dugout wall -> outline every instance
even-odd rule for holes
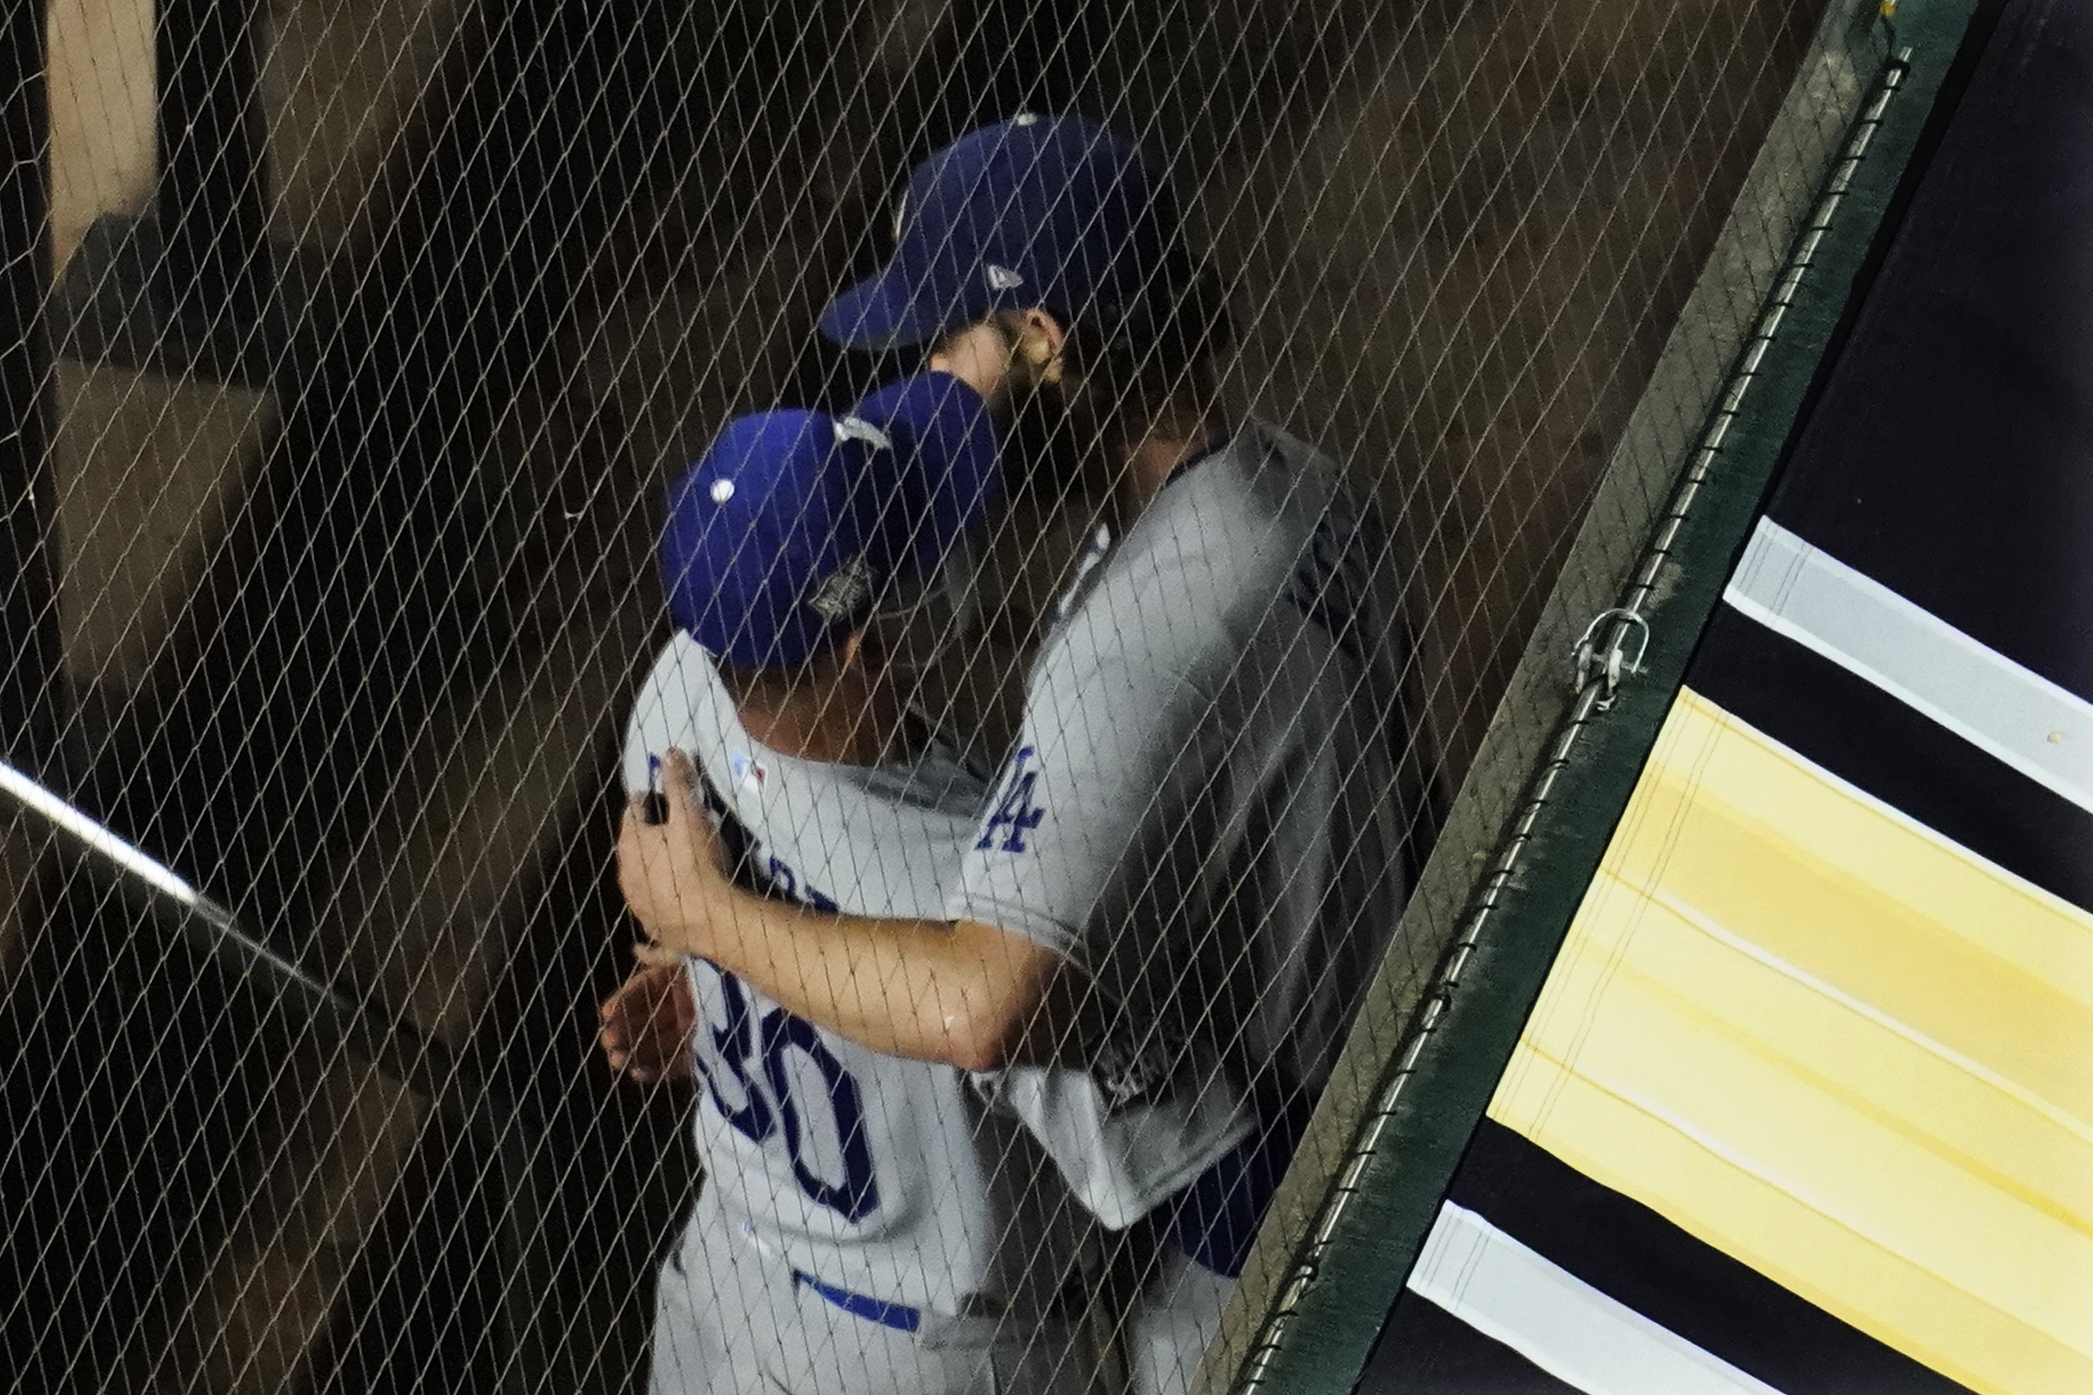
[[[892,184],[911,159],[979,120],[1025,107],[1080,106],[1133,131],[1188,198],[1245,332],[1237,396],[1335,452],[1407,536],[1427,713],[1420,755],[1449,794],[1469,770],[1523,649],[1563,647],[1545,598],[1727,221],[1782,244],[1801,190],[1745,185],[1797,77],[1857,95],[1862,77],[1821,61],[1830,35],[1865,50],[1867,15],[1797,6],[1180,5],[1148,17],[1100,6],[717,6],[165,4],[10,6],[6,275],[17,314],[9,333],[9,762],[33,783],[8,829],[16,912],[4,943],[10,1376],[19,1388],[631,1388],[643,1366],[646,1277],[692,1182],[676,1102],[615,1087],[589,1051],[592,1003],[615,978],[622,936],[605,868],[617,723],[661,622],[647,555],[660,483],[733,411],[783,399],[840,402],[887,367],[822,350],[810,328],[823,296],[875,258]],[[1819,112],[1806,135],[1828,151],[1846,119]],[[111,831],[80,840],[51,819],[67,809]],[[1501,819],[1516,761],[1485,770]],[[1685,399],[1662,404],[1678,437],[1701,415]],[[1711,332],[1695,342],[1708,376],[1729,352]],[[1757,296],[1723,289],[1742,324]]]

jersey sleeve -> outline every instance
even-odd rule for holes
[[[1246,934],[1231,883],[1241,872],[1261,770],[1279,756],[1269,724],[1245,725],[1234,693],[1245,617],[1275,593],[1292,552],[1284,533],[1242,502],[1226,477],[1204,480],[1195,473],[1157,501],[1120,543],[1049,641],[1028,682],[1020,738],[963,859],[949,913],[1026,936],[1071,960],[1085,973],[1118,1033],[1171,1046],[1212,1026],[1219,999],[1241,991]]]
[[[1188,1087],[1160,1091],[1133,1104],[1114,1101],[1106,1087],[1091,1075],[1066,1069],[1025,1067],[976,1076],[977,1086],[997,1105],[1016,1116],[1049,1156],[1076,1199],[1108,1229],[1124,1229],[1183,1192],[1252,1133],[1254,1121],[1238,1095],[1219,1084],[1212,1069],[1189,1061],[1184,1072]]]
[[[732,783],[722,731],[732,718],[732,708],[709,657],[688,635],[679,633],[665,646],[639,688],[627,726],[621,756],[621,779],[628,799],[661,791],[661,763],[672,748],[684,751],[715,790],[730,790]]]
[[[991,796],[976,838],[965,854],[949,909],[952,917],[991,924],[1025,936],[1096,972],[1110,944],[1103,925],[1116,909],[1143,898],[1149,882],[1165,873],[1172,843],[1189,846],[1197,836],[1158,839],[1157,831],[1168,826],[1190,835],[1176,816],[1194,803],[1189,787],[1209,764],[1196,753],[1201,703],[1184,679],[1113,655],[1078,663],[1066,646],[1046,656],[1029,687],[1018,745]]]
[[[681,734],[676,717],[688,704],[680,700],[680,685],[676,682],[681,662],[678,646],[673,643],[664,650],[640,686],[626,728],[621,757],[621,778],[628,800],[659,790],[659,763]]]

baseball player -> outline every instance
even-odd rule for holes
[[[694,1124],[708,1183],[659,1287],[653,1380],[656,1391],[1072,1391],[1092,1388],[1097,1362],[1077,1348],[1083,1222],[1037,1146],[988,1102],[1004,1088],[1089,1132],[1072,1151],[1139,1157],[1089,1081],[1062,1071],[1022,1070],[977,1086],[956,1068],[883,1055],[811,1024],[743,977],[696,959],[688,964],[694,1011],[663,990],[659,966],[643,967],[606,1007],[605,1044],[616,1065],[674,1069],[685,1032],[706,1091]],[[994,443],[980,399],[951,377],[929,375],[879,392],[836,421],[811,412],[773,412],[735,421],[673,491],[661,555],[677,632],[644,684],[627,739],[624,774],[630,794],[658,791],[669,751],[690,752],[739,866],[780,906],[903,917],[939,913],[988,791],[982,779],[906,718],[888,664],[863,633],[873,607],[909,576],[923,576],[983,510],[994,485]],[[1132,1184],[1166,1196],[1185,1177],[1161,1174]]]
[[[1226,318],[1187,267],[1169,200],[1125,143],[1079,119],[1022,117],[972,134],[920,166],[909,183],[898,247],[881,274],[837,298],[822,322],[831,338],[868,347],[922,342],[988,397],[1060,409],[1072,437],[1100,442],[1117,507],[1029,675],[1021,733],[940,913],[915,920],[844,916],[818,934],[741,896],[712,870],[705,828],[682,806],[662,828],[626,831],[648,868],[625,882],[633,911],[654,935],[765,979],[821,985],[796,1010],[882,1050],[990,1069],[1067,1032],[1077,1001],[1134,1031],[1215,1051],[1206,1086],[1252,1107],[1260,1128],[1157,1213],[1176,1241],[1133,1317],[1138,1378],[1147,1392],[1187,1389],[1266,1205],[1389,939],[1411,881],[1425,819],[1424,795],[1407,764],[1402,685],[1407,658],[1379,528],[1346,494],[1333,463],[1272,425],[1215,419],[1212,361]],[[853,974],[887,985],[887,1015],[860,1013],[833,986]]]

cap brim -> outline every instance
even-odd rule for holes
[[[879,351],[926,342],[948,328],[944,308],[916,296],[899,266],[891,265],[880,275],[855,285],[836,296],[820,318],[820,330],[824,336],[843,347]]]

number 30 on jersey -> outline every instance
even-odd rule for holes
[[[697,1061],[712,1100],[728,1123],[760,1147],[782,1129],[785,1149],[798,1186],[812,1200],[857,1223],[878,1209],[879,1191],[863,1119],[863,1105],[857,1081],[810,1024],[776,1006],[757,1020],[743,983],[722,970],[716,975],[725,1024],[702,1023]],[[806,1107],[827,1108],[840,1152],[842,1177],[825,1176],[818,1167],[822,1150],[807,1129]],[[795,1053],[812,1066],[819,1083],[810,1088],[808,1071],[793,1071],[791,1058]]]

